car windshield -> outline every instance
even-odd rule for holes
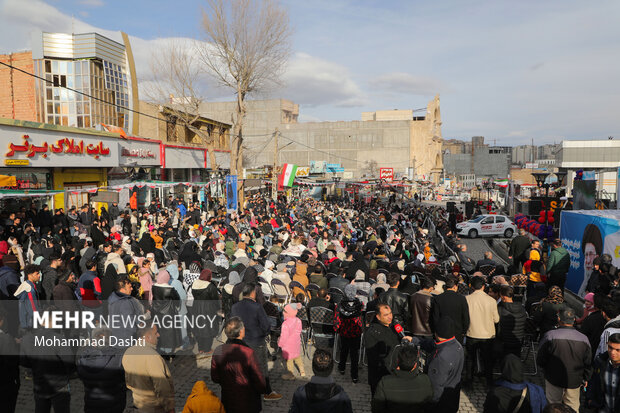
[[[484,216],[479,216],[477,217],[472,219],[468,222],[475,223],[477,223],[481,221],[483,218],[484,220]]]

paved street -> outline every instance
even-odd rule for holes
[[[219,396],[221,388],[210,380],[210,358],[197,359],[192,356],[179,356],[170,363],[174,379],[176,395],[176,411],[181,412],[194,383],[198,380],[204,380],[210,388]],[[293,394],[297,387],[303,384],[303,380],[288,381],[282,380],[281,376],[284,371],[282,363],[278,362],[271,364],[271,371],[272,387],[283,395],[282,400],[275,402],[263,402],[263,411],[283,413],[288,411]],[[360,383],[354,384],[350,381],[348,367],[346,376],[342,376],[336,372],[334,376],[338,384],[342,385],[352,401],[354,412],[370,412],[370,390],[367,384],[367,370],[363,366],[360,371]],[[486,394],[486,389],[481,379],[476,379],[472,390],[467,392],[461,392],[461,412],[481,412]],[[23,378],[18,401],[18,412],[34,412],[34,403],[32,393],[32,380]],[[79,379],[73,379],[71,383],[72,398],[71,405],[71,410],[75,412],[83,411],[83,386]],[[311,372],[311,364],[309,359],[305,358],[306,372]],[[126,412],[132,412],[136,409],[127,408]],[[127,406],[131,406],[131,400],[129,396]],[[539,384],[541,380],[536,380]]]
[[[176,394],[176,411],[181,411],[194,383],[198,380],[205,380],[209,388],[219,395],[221,388],[210,380],[210,358],[201,358],[197,360],[193,355],[182,355],[175,358],[170,364],[174,379]],[[283,398],[276,402],[264,402],[263,412],[287,412],[295,389],[302,384],[303,380],[287,381],[281,379],[284,369],[280,360],[270,364],[272,385],[275,390],[283,394]],[[353,384],[348,375],[342,376],[336,372],[334,376],[337,382],[342,385],[352,400],[354,412],[370,412],[370,392],[367,382],[367,370],[363,365],[360,370],[360,380],[359,384]],[[461,392],[461,412],[478,412],[482,410],[486,394],[486,389],[481,379],[476,379],[472,390],[465,392]],[[18,401],[19,412],[34,412],[34,404],[32,394],[32,380],[23,378]],[[475,260],[481,259],[485,251],[489,249],[485,240],[481,238],[473,239],[463,238],[463,242],[468,245],[468,254]],[[71,381],[72,399],[72,411],[78,412],[83,410],[83,386],[79,379],[75,379]],[[531,353],[525,363],[526,372],[533,372],[533,356]],[[530,380],[542,385],[542,379],[539,372],[538,377],[528,376]],[[311,372],[310,358],[305,358],[306,372]],[[131,399],[129,395],[127,405],[131,407]],[[499,257],[494,258],[503,263]],[[134,409],[127,408],[128,413]]]

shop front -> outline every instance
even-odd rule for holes
[[[213,170],[207,150],[204,148],[162,144],[160,156],[161,168],[159,179],[170,181],[195,183],[202,182],[207,182],[213,179]],[[204,198],[197,187],[182,185],[171,188],[164,196],[171,194],[174,196],[184,195],[187,199],[198,201]],[[216,159],[220,174],[225,174],[230,166],[230,155],[229,151],[222,151],[216,150]]]
[[[107,185],[107,169],[119,166],[119,148],[117,134],[53,126],[37,123],[0,119],[0,139],[7,147],[0,152],[0,174],[16,176],[17,189],[27,190],[28,189],[65,191],[56,194],[48,200],[41,198],[43,203],[50,203],[52,208],[67,208],[74,205],[81,206],[89,201],[89,191]]]
[[[108,176],[109,186],[113,187],[126,184],[133,181],[140,180],[148,180],[156,177],[160,167],[160,141],[135,137],[128,137],[127,139],[119,140],[119,168],[115,168],[108,172]],[[160,189],[153,189],[146,187],[137,187],[120,190],[118,203],[120,207],[125,207],[133,193],[136,192],[137,196],[137,206],[141,207],[149,204],[151,200],[162,196]]]

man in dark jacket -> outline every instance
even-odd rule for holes
[[[398,288],[401,279],[399,274],[392,272],[387,275],[387,281],[390,286],[390,288],[379,297],[379,302],[387,304],[391,308],[394,322],[400,324],[404,328],[409,326],[409,320],[410,316],[409,309],[409,297],[405,294],[399,291]]]
[[[523,373],[523,364],[517,355],[509,354],[503,359],[502,366],[502,373],[501,377],[489,391],[485,400],[483,413],[541,413],[546,404],[546,399],[544,391],[540,386],[525,381]]]
[[[574,329],[575,313],[573,309],[567,308],[559,312],[559,325],[557,329],[548,331],[543,337],[539,344],[539,350],[537,358],[537,364],[545,369],[545,383],[546,395],[549,403],[563,403],[578,412],[580,405],[580,388],[590,377],[592,360],[590,344],[586,336]]]
[[[53,344],[64,338],[47,326],[29,332],[22,338],[21,347],[21,364],[25,367],[32,369],[33,389],[35,404],[35,411],[49,412],[53,406],[54,412],[69,412],[71,395],[69,387],[69,379],[75,368],[73,355],[70,347]],[[36,345],[37,336],[45,342],[53,343],[42,348]]]
[[[53,218],[52,214],[49,209],[49,206],[45,203],[40,211],[39,210],[38,217],[39,224],[41,228],[42,229],[46,228],[50,231],[53,227]]]
[[[113,202],[111,206],[109,208],[109,214],[111,223],[114,223],[119,216],[120,215],[120,211],[117,202]]]
[[[531,247],[531,243],[529,238],[528,238],[524,229],[520,229],[518,234],[511,242],[509,249],[509,257],[512,261],[513,268],[513,272],[519,272],[521,265],[528,259],[525,256],[525,252]]]
[[[552,247],[553,249],[549,256],[547,265],[548,287],[555,285],[559,286],[563,292],[566,279],[567,273],[570,267],[570,257],[568,251],[562,247],[561,239],[557,238],[552,243]]]
[[[0,312],[0,370],[2,373],[0,376],[0,394],[2,397],[3,411],[13,413],[15,410],[20,383],[19,354],[19,348],[14,337],[9,334],[4,330],[7,323],[7,313],[2,309]]]
[[[514,290],[509,285],[503,285],[500,290],[501,303],[497,306],[500,318],[497,338],[500,342],[502,346],[502,358],[508,354],[513,354],[520,358],[522,344],[525,333],[525,325],[527,317],[527,313],[521,303],[513,303]]]
[[[409,306],[412,316],[410,330],[413,336],[420,337],[432,337],[432,330],[430,324],[430,317],[432,296],[431,294],[434,289],[435,282],[427,277],[425,277],[420,280],[420,285],[421,289],[410,297],[409,302]]]
[[[115,291],[108,297],[108,313],[110,317],[128,317],[131,319],[135,319],[144,314],[144,309],[141,303],[135,298],[131,296],[132,290],[132,286],[131,282],[125,275],[115,281]],[[137,326],[132,324],[126,326],[122,326],[117,329],[113,330],[115,338],[124,340],[120,343],[128,343],[126,340],[136,336]]]
[[[43,300],[52,301],[53,290],[58,282],[58,268],[62,265],[62,260],[58,255],[53,255],[48,258],[50,263],[48,267],[43,270],[42,279],[41,283],[43,292],[41,299]]]
[[[389,374],[392,368],[391,361],[392,352],[400,343],[399,336],[391,326],[393,318],[390,307],[387,304],[381,303],[377,305],[376,319],[371,324],[364,336],[364,340],[368,361],[368,382],[371,389],[373,395],[381,378]]]
[[[455,332],[458,331],[454,322],[450,317],[445,316],[438,320],[437,326],[435,332],[435,341],[433,346],[426,349],[431,355],[427,363],[427,372],[433,388],[433,402],[435,402],[435,407],[434,411],[445,413],[456,413],[459,409],[461,381],[462,372],[464,365],[464,355],[463,348],[460,343],[456,340]]]
[[[271,324],[269,319],[263,308],[256,300],[256,296],[257,284],[251,282],[244,285],[242,291],[242,300],[233,305],[231,311],[231,316],[238,317],[243,321],[245,342],[251,347],[254,352],[266,383],[266,389],[265,400],[279,400],[282,396],[271,389],[268,373],[267,345],[265,340],[271,329]]]
[[[599,354],[595,359],[593,365],[593,374],[588,383],[586,394],[587,407],[598,412],[620,412],[620,386],[618,386],[618,378],[620,375],[620,333],[615,333],[610,336],[607,343],[607,352]]]
[[[462,295],[457,293],[457,281],[455,277],[448,277],[445,282],[444,287],[444,292],[433,297],[431,303],[431,327],[436,331],[440,319],[445,316],[450,317],[454,322],[456,330],[455,335],[459,343],[463,344],[463,339],[469,327],[470,321],[469,314],[469,310],[466,298]]]
[[[353,413],[352,405],[349,397],[341,386],[336,383],[331,375],[334,363],[331,353],[323,349],[317,349],[313,355],[312,366],[314,375],[308,383],[299,387],[294,393],[290,408],[288,413]]]
[[[0,269],[0,303],[6,314],[17,314],[19,311],[17,297],[14,295],[20,285],[20,276],[19,272],[20,266],[19,262],[16,256],[12,255],[5,255],[2,259],[3,266]],[[4,331],[16,338],[19,325],[19,320],[15,317],[7,317]]]
[[[84,413],[121,413],[125,410],[126,395],[125,373],[121,363],[123,352],[116,348],[109,346],[110,340],[110,332],[103,330],[93,332],[93,339],[104,341],[105,345],[101,346],[86,347],[80,350],[77,355],[77,373],[84,386]]]
[[[250,413],[260,412],[262,408],[261,395],[266,392],[266,381],[253,350],[244,340],[246,331],[243,321],[238,317],[231,317],[226,324],[224,330],[228,339],[226,343],[217,347],[214,352],[211,364],[211,377],[214,382],[220,384],[222,388],[222,395],[221,400],[227,413],[245,412]]]
[[[402,413],[416,411],[426,411],[433,397],[433,390],[428,376],[419,372],[418,366],[419,356],[417,347],[404,345],[398,352],[396,370],[389,375],[382,378],[378,385],[372,401],[372,413]]]
[[[77,278],[72,271],[65,271],[59,278],[59,282],[54,288],[52,293],[54,304],[58,310],[65,311],[79,311],[79,304],[75,293],[77,286]]]

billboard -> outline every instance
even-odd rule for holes
[[[327,168],[327,162],[325,161],[310,161],[310,173],[314,174],[315,173],[325,173]]]
[[[237,210],[237,175],[226,175],[226,206],[227,210]]]
[[[298,165],[297,169],[295,177],[308,177],[310,173],[310,167],[300,167]]]
[[[394,172],[393,168],[380,168],[380,179],[384,179],[389,181],[393,180],[394,176]]]
[[[594,259],[603,254],[609,254],[612,258],[612,264],[620,268],[620,211],[614,210],[578,210],[574,211],[561,211],[560,237],[563,245],[569,253],[571,262],[565,287],[582,297],[586,294],[586,288],[592,272]]]
[[[595,209],[596,201],[596,193],[597,181],[589,180],[574,180],[574,183],[572,191],[573,199],[573,210],[590,210]]]

